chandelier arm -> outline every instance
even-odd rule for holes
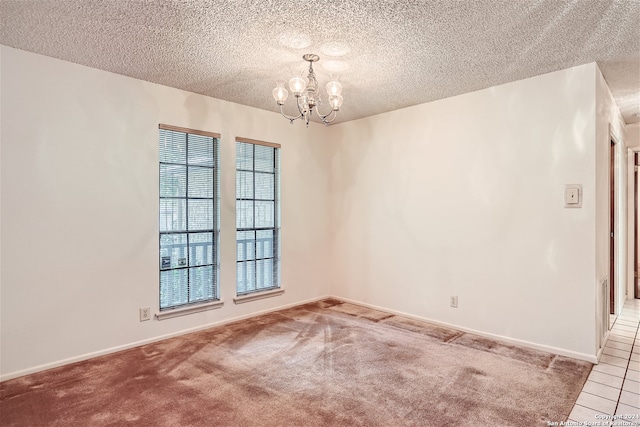
[[[323,122],[326,124],[332,123],[337,117],[337,114],[335,114],[331,119],[327,120],[323,119]]]
[[[337,118],[337,114],[335,114],[332,118],[327,120],[325,115],[325,117],[322,117],[321,115],[321,119],[324,124],[328,126],[331,123]]]
[[[335,120],[337,116],[337,110],[331,109],[326,115],[322,115],[318,110],[317,112],[319,117],[325,125],[327,125]],[[329,119],[326,119],[333,113],[334,113],[333,117]]]
[[[288,119],[292,124],[294,120],[304,117],[303,116],[302,114],[301,114],[295,117],[286,115],[283,111],[283,105],[281,104],[280,106],[281,114],[284,118]],[[298,108],[299,110],[299,107]]]
[[[333,113],[337,111],[332,108],[326,115],[321,114],[320,109],[318,108],[316,108],[316,111],[319,117],[324,121],[325,118],[330,116]]]

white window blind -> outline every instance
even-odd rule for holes
[[[236,222],[237,244],[237,296],[262,291],[280,288],[280,170],[279,163],[280,145],[241,138],[236,138]]]
[[[159,202],[160,278],[160,311],[193,304],[219,300],[219,134],[160,125],[159,150],[160,198]]]

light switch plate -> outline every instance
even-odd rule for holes
[[[566,184],[565,187],[565,198],[564,196],[565,204],[565,208],[582,208],[582,200],[583,196],[582,191],[582,184]]]

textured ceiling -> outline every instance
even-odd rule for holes
[[[447,0],[437,1],[383,0],[301,1],[297,0],[223,1],[82,0],[15,1],[1,0],[0,44],[271,111],[278,111],[271,94],[276,80],[285,80],[307,69],[301,57],[305,53],[317,53],[321,58],[315,68],[322,88],[331,74],[343,84],[344,101],[337,123],[456,95],[594,61],[598,63],[628,124],[640,121],[640,0],[601,1],[597,0]],[[294,108],[290,99],[287,105],[291,114]]]

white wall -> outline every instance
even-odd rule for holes
[[[626,138],[628,147],[636,150],[640,149],[640,123],[630,124],[625,126]]]
[[[332,294],[349,299],[472,330],[595,361],[597,349],[595,322],[596,241],[595,108],[596,64],[589,64],[484,90],[334,126],[330,130],[333,147],[330,175],[334,224]],[[564,209],[564,184],[583,184],[583,208]],[[459,296],[459,309],[449,308],[449,295]]]
[[[329,147],[322,139],[324,127],[314,124],[293,126],[276,114],[100,71],[2,46],[1,213],[1,337],[0,370],[3,379],[140,342],[262,311],[327,295],[329,286],[324,278],[328,263],[329,211],[326,168]],[[138,307],[151,306],[153,312],[158,312],[158,123],[222,133],[221,262],[221,293],[226,305],[219,309],[162,321],[138,322]],[[235,276],[235,136],[265,140],[282,144],[282,283],[285,295],[235,306]]]

